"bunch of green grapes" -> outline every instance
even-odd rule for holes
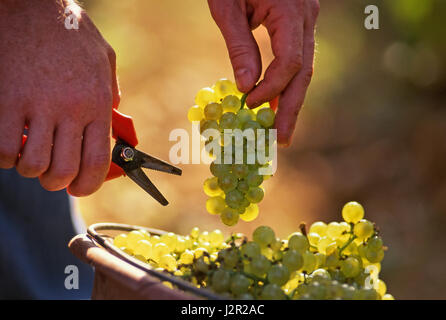
[[[210,214],[219,215],[224,225],[233,226],[241,219],[245,221],[252,221],[257,217],[259,212],[258,203],[263,199],[265,190],[261,185],[269,176],[260,173],[258,169],[269,167],[268,159],[272,159],[268,147],[275,142],[275,137],[270,129],[274,126],[275,114],[268,102],[253,110],[244,107],[245,96],[240,93],[234,83],[226,79],[219,79],[212,88],[204,88],[199,91],[195,99],[196,105],[189,109],[188,118],[191,122],[200,122],[200,132],[206,139],[206,149],[215,160],[209,165],[212,176],[204,181],[203,190],[209,198],[206,203],[206,209]],[[246,134],[245,138],[236,137],[233,131],[228,132],[229,129],[234,130],[239,129],[241,134]],[[215,154],[215,144],[211,149],[211,144],[217,137],[219,141],[218,148],[219,154]],[[208,129],[213,129],[220,135],[210,137],[206,135]],[[247,137],[252,132],[250,143]],[[259,154],[264,155],[259,159]]]
[[[253,233],[251,241],[241,234],[233,235],[225,241],[221,231],[201,232],[195,227],[189,235],[181,236],[170,233],[160,236],[152,236],[144,231],[135,231],[117,236],[114,240],[114,244],[135,257],[149,264],[158,271],[167,272],[190,282],[200,288],[207,288],[227,298],[248,300],[255,299],[281,299],[322,299],[393,300],[393,296],[386,292],[386,285],[379,275],[385,248],[376,228],[372,222],[365,220],[363,207],[358,202],[348,202],[342,210],[343,222],[332,222],[328,224],[321,222],[314,222],[307,232],[304,225],[285,239],[278,238],[270,227],[260,226]]]

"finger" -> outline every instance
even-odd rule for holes
[[[9,113],[9,109],[4,106],[0,106],[0,168],[7,169],[11,168],[15,166],[21,148],[22,142],[22,136],[25,124],[25,119],[18,114],[20,113],[10,112]]]
[[[31,177],[29,178],[37,177],[46,171],[50,165],[53,139],[54,127],[43,117],[36,117],[29,120],[28,127],[27,139],[25,143],[16,167],[18,173],[25,177]]]
[[[290,146],[292,137],[295,127],[298,114],[303,104],[306,92],[311,80],[313,72],[314,52],[315,43],[314,34],[316,17],[319,10],[318,1],[308,1],[313,4],[306,11],[303,58],[304,62],[302,69],[294,78],[285,90],[280,97],[278,111],[276,116],[275,127],[277,130],[277,135],[278,143],[283,146]]]
[[[82,127],[77,123],[70,121],[66,121],[57,126],[54,140],[54,144],[52,153],[51,162],[49,169],[39,177],[41,185],[46,189],[50,191],[55,191],[63,189],[75,178],[79,170],[80,159],[81,157],[82,135]]]
[[[248,92],[254,87],[260,76],[261,72],[261,61],[259,49],[257,43],[254,38],[249,25],[247,17],[240,6],[240,2],[235,0],[224,1],[218,0],[208,0],[212,16],[220,29],[225,40],[233,69],[238,89],[242,92]]]
[[[112,77],[111,81],[112,87],[113,102],[112,107],[117,109],[120,103],[120,96],[121,96],[118,79],[117,80],[116,63],[116,54],[112,47],[110,46],[108,50],[108,56],[111,68],[112,73]]]
[[[266,27],[271,38],[271,44],[273,53],[275,57],[266,70],[263,80],[257,86],[248,96],[246,102],[251,109],[259,106],[265,102],[271,100],[280,94],[302,67],[303,61],[303,40],[304,18],[303,1],[293,1],[284,1],[281,6],[277,5],[271,9],[264,22],[265,27]]]
[[[85,196],[90,194],[99,189],[106,177],[110,163],[110,122],[97,120],[89,124],[84,131],[84,137],[82,149],[82,158],[79,173],[74,181],[69,185],[68,190],[69,193],[75,196]]]

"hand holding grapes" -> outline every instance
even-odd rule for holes
[[[303,103],[306,91],[310,83],[313,71],[314,47],[314,32],[315,24],[319,10],[318,0],[208,0],[210,10],[226,41],[236,80],[239,90],[245,93],[249,92],[246,102],[249,107],[254,108],[279,96],[279,108],[277,114],[275,126],[277,130],[279,144],[286,146],[290,144],[299,111]],[[266,27],[270,35],[272,48],[275,58],[265,71],[264,79],[255,87],[256,83],[260,77],[262,69],[259,48],[250,30],[257,28],[261,23]]]

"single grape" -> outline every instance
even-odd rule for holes
[[[220,188],[226,193],[236,188],[238,184],[238,180],[237,179],[233,174],[229,173],[224,173],[218,177],[218,183]]]
[[[125,247],[127,244],[127,235],[125,234],[120,234],[114,238],[113,243],[116,247]]]
[[[237,187],[237,191],[238,190],[245,194],[248,192],[249,188],[249,186],[247,182],[245,181],[247,180],[241,179],[243,180],[239,180]]]
[[[366,259],[372,263],[377,263],[382,261],[384,257],[384,251],[382,248],[378,250],[372,250],[371,248],[367,248],[365,252]]]
[[[304,271],[308,274],[312,272],[316,269],[317,263],[316,257],[315,256],[312,252],[308,251],[306,251],[303,253],[303,257],[304,263],[302,269],[302,271]]]
[[[204,109],[206,105],[210,103],[215,101],[215,93],[211,88],[207,87],[208,88],[204,88],[200,89],[195,98],[195,101],[196,105],[197,105]]]
[[[269,270],[267,274],[267,278],[270,283],[273,283],[279,286],[283,286],[289,279],[290,275],[290,273],[288,269],[285,265],[277,264],[278,265],[273,265]]]
[[[309,233],[315,233],[322,237],[326,235],[327,229],[328,228],[327,224],[321,221],[317,221],[312,224],[309,229]]]
[[[291,250],[295,250],[301,253],[302,255],[309,247],[309,243],[307,237],[305,237],[302,233],[298,232],[291,234],[288,240],[288,246]]]
[[[213,273],[211,281],[211,286],[214,291],[219,293],[223,292],[228,291],[230,284],[231,278],[230,273],[222,269],[219,269]]]
[[[352,257],[348,257],[348,258],[342,261],[341,264],[341,272],[348,278],[353,278],[357,276],[360,272],[361,270],[359,261],[356,258]]]
[[[273,110],[270,108],[262,108],[257,112],[256,119],[259,124],[265,128],[269,128],[273,126],[275,118],[275,114]]]
[[[172,272],[176,270],[177,266],[177,262],[175,258],[171,255],[170,254],[166,254],[166,255],[161,256],[158,263],[160,267],[168,271],[170,271]]]
[[[282,289],[278,285],[274,284],[268,284],[263,287],[263,289],[261,295],[261,299],[266,300],[282,300],[286,299],[286,296]]]
[[[231,277],[230,284],[230,289],[233,295],[240,295],[245,293],[249,291],[248,290],[250,285],[250,280],[245,276],[241,274],[236,274]]]
[[[152,245],[149,241],[144,239],[145,240],[140,240],[138,241],[134,250],[134,254],[143,256],[146,260],[152,257]]]
[[[303,258],[299,251],[290,249],[283,254],[282,262],[291,272],[294,271],[299,270],[303,265]]]
[[[272,243],[275,239],[275,234],[273,230],[270,227],[266,226],[258,226],[253,233],[253,240],[258,243],[261,247],[265,247]]]
[[[254,121],[256,116],[252,110],[243,108],[244,109],[240,109],[237,113],[237,117],[239,121],[239,122],[242,126],[248,121]]]
[[[219,120],[222,114],[223,110],[221,104],[213,102],[214,103],[209,103],[204,109],[204,116],[206,119],[207,120]]]
[[[221,220],[225,225],[230,226],[236,225],[239,219],[239,213],[237,213],[234,209],[227,207],[226,207],[220,215]]]
[[[222,263],[223,268],[230,270],[232,270],[236,265],[239,259],[238,252],[234,249],[232,248],[228,248],[221,251],[221,256],[219,253],[219,257],[221,257]]]
[[[230,112],[235,113],[239,110],[241,106],[241,102],[239,98],[233,95],[227,95],[222,101],[222,105],[224,112]]]
[[[226,206],[226,204],[225,199],[224,199],[220,196],[216,196],[214,197],[210,197],[206,202],[206,210],[211,214],[221,214],[225,208]]]
[[[240,208],[244,198],[243,192],[238,191],[237,188],[226,193],[225,201],[228,206],[234,209]]]
[[[219,126],[221,130],[228,129],[234,129],[239,125],[236,114],[232,112],[225,112],[221,117],[219,122]]]
[[[250,268],[249,268],[251,272],[255,275],[259,277],[262,277],[267,273],[271,266],[271,262],[264,256],[263,255],[259,255],[252,259],[251,263],[249,264]]]
[[[346,222],[352,223],[356,223],[362,219],[363,219],[364,215],[364,209],[360,203],[353,201],[349,202],[345,205],[344,206],[342,210],[342,216]]]
[[[233,164],[232,167],[232,171],[235,176],[239,179],[242,179],[248,175],[249,171],[248,165],[244,164]]]
[[[340,261],[337,252],[336,252],[327,256],[325,260],[325,267],[328,269],[332,270],[336,269],[339,265]]]
[[[199,121],[201,121],[204,117],[204,113],[202,108],[196,105],[194,106],[193,106],[189,109],[187,117],[190,122]]]
[[[355,235],[356,235],[359,240],[364,240],[368,238],[373,235],[374,231],[374,224],[369,221],[365,219],[361,219],[360,221],[356,223],[353,230]]]
[[[224,175],[225,174],[229,174],[231,170],[231,165],[222,163],[217,163],[214,161],[213,161],[210,166],[210,170],[212,174],[216,177],[219,177]],[[217,182],[218,184],[218,179]]]
[[[386,295],[387,287],[384,281],[380,279],[378,279],[377,282],[377,284],[375,288],[378,293],[382,296]]]
[[[241,250],[241,254],[244,256],[252,259],[260,255],[261,254],[261,250],[259,245],[255,242],[251,241],[252,242],[248,242],[242,245]]]
[[[240,215],[240,218],[244,221],[248,222],[252,221],[257,218],[259,213],[259,209],[257,204],[252,203],[247,207],[246,208],[243,214]]]
[[[218,178],[216,177],[213,177],[206,179],[203,185],[203,189],[206,195],[210,196],[211,197],[218,196],[223,194],[223,192],[219,186],[218,183]]]
[[[367,247],[374,251],[378,251],[379,250],[383,247],[383,243],[382,238],[378,236],[375,236],[370,239],[369,239],[367,243]]]
[[[250,171],[247,176],[246,179],[246,181],[250,187],[257,187],[261,185],[263,181],[263,176],[258,174],[258,171],[256,170],[254,171]]]
[[[202,134],[207,130],[211,130],[211,129],[215,130],[219,132],[220,130],[220,128],[216,120],[202,120],[200,123],[200,133]]]
[[[215,93],[215,95],[218,99],[222,99],[224,97],[228,95],[235,94],[238,92],[236,85],[231,81],[227,79],[220,79],[214,84],[213,89]]]
[[[264,196],[264,192],[261,188],[257,187],[252,187],[254,188],[250,188],[246,194],[246,199],[251,203],[256,203],[260,202],[263,198]]]

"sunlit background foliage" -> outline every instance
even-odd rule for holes
[[[155,172],[147,172],[171,203],[163,208],[128,179],[122,178],[105,183],[98,193],[80,200],[80,207],[87,224],[108,221],[143,225],[186,234],[196,224],[203,229],[219,228],[228,233],[232,231],[251,233],[259,224],[271,225],[281,237],[297,229],[300,222],[340,220],[340,208],[348,200],[357,200],[364,205],[368,219],[376,222],[389,249],[383,263],[382,277],[396,298],[446,298],[446,107],[446,42],[444,36],[446,13],[446,2],[441,0],[344,1],[322,0],[317,32],[317,49],[314,78],[298,122],[292,147],[279,150],[278,170],[274,178],[265,181],[266,195],[260,206],[260,218],[250,223],[241,222],[232,229],[223,227],[218,217],[206,214],[202,183],[210,173],[207,165],[182,165],[183,177],[177,177]],[[223,40],[208,11],[205,0],[127,0],[123,1],[85,0],[84,5],[102,33],[117,52],[119,77],[122,93],[121,111],[133,116],[140,141],[139,149],[166,160],[173,142],[168,141],[170,131],[176,128],[191,129],[186,115],[197,91],[223,77],[234,78]],[[380,30],[364,29],[364,7],[373,3],[380,8]],[[267,33],[262,27],[254,32],[263,53],[264,66],[272,59]]]

